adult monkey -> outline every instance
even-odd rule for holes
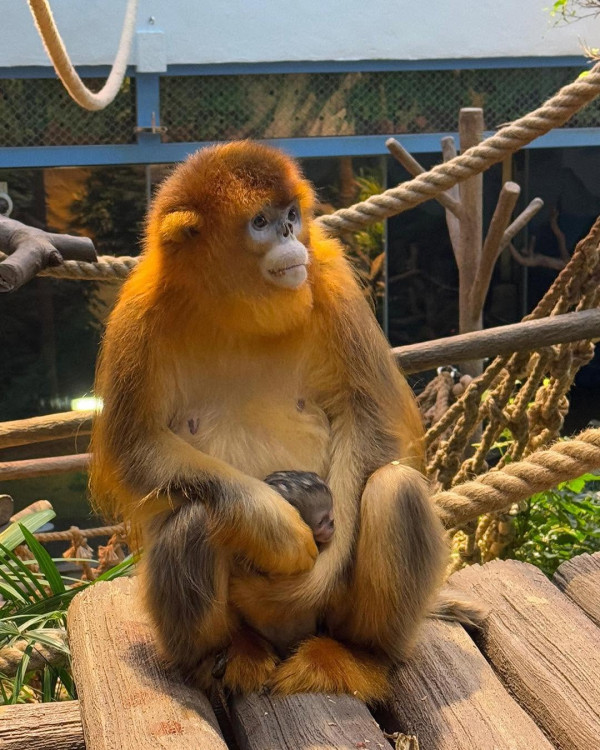
[[[395,366],[385,340],[338,242],[324,237],[312,220],[313,191],[293,160],[276,150],[246,141],[202,149],[177,168],[159,190],[149,213],[143,258],[126,284],[108,323],[97,378],[97,391],[105,403],[93,432],[92,494],[101,509],[141,527],[145,551],[144,592],[164,657],[207,688],[217,662],[226,687],[246,693],[266,686],[282,694],[304,691],[352,692],[371,702],[386,697],[389,666],[407,655],[439,584],[446,561],[442,529],[432,508],[422,474],[421,422],[408,385]],[[283,469],[312,472],[326,478],[334,497],[335,535],[319,556],[311,532],[294,508],[260,478]]]

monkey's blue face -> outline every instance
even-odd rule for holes
[[[309,254],[307,248],[298,238],[302,225],[300,210],[297,201],[293,202],[282,208],[269,205],[265,206],[248,222],[247,231],[252,246],[260,257],[259,266],[262,275],[270,283],[281,288],[296,289],[307,281],[307,266],[309,262]]]

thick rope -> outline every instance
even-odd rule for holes
[[[540,108],[508,125],[489,138],[449,161],[438,165],[415,178],[355,205],[318,218],[316,222],[335,235],[357,230],[407,210],[437,196],[460,182],[480,173],[553,128],[561,126],[576,112],[595,98],[600,92],[600,62],[587,75],[564,87]],[[39,275],[68,279],[98,280],[117,282],[122,281],[139,261],[137,257],[121,256],[101,256],[96,264],[68,260],[60,266],[46,269]],[[7,256],[0,253],[0,260]]]
[[[600,429],[590,429],[567,441],[559,441],[546,450],[537,451],[516,463],[506,465],[503,469],[491,471],[475,480],[469,481],[433,496],[433,502],[437,505],[442,522],[449,528],[459,526],[480,515],[502,510],[535,494],[555,487],[559,484],[600,468]]]
[[[34,533],[35,538],[42,543],[62,541],[72,541],[75,535],[80,535],[85,538],[91,538],[103,536],[111,536],[116,533],[124,533],[125,531],[123,524],[109,526],[99,527],[88,529],[80,529],[77,527],[71,527],[71,529],[64,531]]]
[[[104,109],[113,101],[119,92],[124,79],[135,30],[138,4],[138,0],[129,0],[127,7],[119,46],[112,69],[105,84],[98,93],[91,92],[84,84],[73,66],[57,28],[47,0],[28,0],[35,23],[45,48],[58,76],[69,94],[81,107],[92,111]]]
[[[334,234],[358,230],[366,225],[379,221],[407,210],[442,193],[457,184],[483,171],[552,129],[561,126],[576,112],[600,94],[600,62],[587,75],[564,87],[539,108],[502,128],[494,135],[449,161],[438,165],[407,182],[345,209],[340,209],[333,214],[320,217],[319,222]]]
[[[97,262],[92,263],[72,260],[65,261],[59,266],[44,269],[37,275],[56,278],[76,280],[95,280],[111,282],[120,282],[126,279],[129,274],[139,261],[139,257],[125,256],[100,256]],[[0,262],[8,256],[4,253],[0,252]]]
[[[62,649],[56,648],[37,642],[31,651],[27,671],[37,671],[43,669],[47,664],[56,667],[61,667],[67,664],[67,655]],[[10,678],[15,676],[23,658],[25,650],[31,645],[31,640],[21,639],[11,645],[0,648],[0,673]],[[66,644],[66,632],[62,629],[57,628],[53,629],[47,629],[47,633]]]

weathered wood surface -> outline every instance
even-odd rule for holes
[[[597,626],[600,626],[600,552],[592,555],[582,554],[561,564],[554,575],[553,580],[559,588],[589,616]]]
[[[40,416],[27,419],[9,421],[0,423],[0,449],[64,438],[80,435],[90,435],[94,411],[73,411]]]
[[[58,703],[44,703],[4,706],[0,706],[0,749],[5,750],[86,750],[82,728],[78,700]]]
[[[90,461],[90,453],[72,455],[4,462],[0,463],[0,481],[46,476],[74,471],[86,471]]]
[[[382,719],[382,726],[388,731],[400,731],[408,735],[416,735],[423,750],[431,748],[438,750],[543,750],[552,750],[552,746],[533,721],[508,693],[462,626],[437,620],[428,622],[413,657],[398,669],[394,681],[394,698],[389,709],[389,720]]]
[[[240,750],[355,750],[360,747],[372,750],[389,749],[389,745],[364,703],[349,695],[339,695],[307,694],[278,698],[254,695],[233,700],[231,712],[232,725]]]
[[[600,745],[600,631],[582,611],[565,596],[536,567],[514,561],[495,561],[482,566],[472,566],[460,571],[451,578],[453,585],[479,597],[490,606],[490,612],[477,642],[511,692],[560,750],[590,750]]]
[[[394,347],[392,351],[398,363],[406,374],[419,372],[439,366],[458,363],[471,359],[478,359],[508,354],[518,351],[530,351],[556,344],[596,338],[600,337],[600,310],[592,309],[487,329],[400,347]]]
[[[131,750],[167,748],[171,750],[226,750],[214,713],[205,695],[169,675],[158,662],[149,625],[138,600],[135,579],[120,579],[110,583],[101,582],[77,595],[70,606],[67,621],[69,640],[73,657],[73,671],[80,701],[81,715],[87,750]]]

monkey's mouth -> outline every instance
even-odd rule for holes
[[[270,270],[268,271],[270,275],[277,278],[282,277],[288,272],[292,270],[297,268],[306,267],[306,263],[299,263],[297,264],[293,264],[280,269]]]

